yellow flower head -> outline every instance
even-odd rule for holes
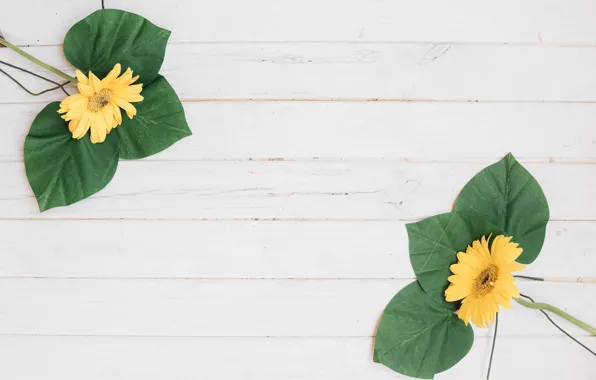
[[[86,135],[87,131],[91,128],[91,143],[98,143],[104,142],[107,134],[114,128],[122,124],[121,107],[131,120],[136,113],[136,109],[130,102],[139,102],[144,99],[140,94],[142,90],[142,84],[133,84],[140,76],[132,76],[132,71],[129,67],[121,77],[121,64],[116,64],[113,69],[104,79],[100,80],[90,71],[88,77],[78,70],[76,72],[79,93],[69,96],[62,101],[58,113],[63,114],[62,118],[69,122],[69,129],[74,139],[79,139]]]
[[[488,327],[489,322],[494,322],[496,312],[500,311],[499,304],[510,309],[512,297],[519,298],[519,292],[514,283],[512,272],[524,269],[524,265],[514,262],[521,254],[523,249],[519,248],[517,243],[510,242],[512,238],[499,235],[494,240],[489,250],[488,242],[486,238],[474,241],[472,247],[468,246],[466,252],[457,253],[458,263],[450,266],[452,274],[448,279],[451,284],[445,292],[445,297],[448,302],[463,300],[457,316],[467,324],[469,320],[478,327]]]

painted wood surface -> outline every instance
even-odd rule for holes
[[[53,335],[150,336],[337,336],[344,337],[359,336],[372,337],[381,314],[389,298],[413,280],[385,280],[359,279],[319,280],[315,279],[285,280],[241,279],[237,280],[165,279],[34,279],[8,279],[3,281],[0,294],[5,309],[0,316],[0,334]],[[572,284],[520,282],[518,288],[540,300],[552,298],[580,319],[593,319],[596,314],[596,300],[592,297],[594,284]],[[511,310],[503,311],[499,331],[502,336],[557,336],[561,333],[547,322],[539,312],[516,305]],[[562,325],[575,335],[585,337],[588,333],[563,321]],[[476,335],[486,336],[491,334],[490,329],[477,329]]]
[[[596,163],[596,130],[593,126],[596,115],[596,103],[497,103],[409,102],[283,102],[242,101],[238,102],[184,102],[187,119],[196,137],[182,140],[175,148],[150,157],[146,160],[219,161],[257,161],[281,159],[288,161],[376,161],[441,162],[475,162],[488,163],[501,159],[503,152],[512,151],[521,162]],[[0,161],[21,161],[23,154],[23,141],[36,114],[44,107],[43,103],[29,104],[0,104],[5,131],[0,142]]]
[[[343,100],[423,101],[556,102],[592,102],[596,100],[596,50],[592,47],[577,47],[477,44],[456,45],[415,42],[401,44],[379,43],[304,43],[170,43],[161,72],[176,89],[179,96],[183,101],[210,100]],[[0,94],[0,103],[26,102],[57,99],[62,96],[57,92],[34,98],[19,89],[7,78],[2,75],[0,85],[16,90]],[[25,49],[31,54],[67,72],[73,71],[63,56],[61,46],[38,46]],[[35,68],[6,49],[1,49],[0,59],[18,62],[29,68]],[[45,89],[46,84],[18,72],[27,84],[35,83]],[[5,70],[16,75],[14,69]]]
[[[161,154],[138,162],[121,162],[114,181],[96,196],[70,207],[40,214],[24,174],[22,145],[30,123],[46,102],[63,98],[59,92],[31,98],[4,76],[0,76],[0,323],[0,377],[15,380],[47,380],[322,379],[403,379],[371,360],[375,327],[385,305],[399,289],[413,280],[405,224],[450,209],[461,187],[479,170],[511,151],[540,181],[551,205],[551,219],[542,256],[522,274],[578,280],[596,277],[596,258],[592,241],[596,230],[596,70],[596,3],[590,0],[514,1],[267,0],[175,1],[105,0],[106,6],[137,12],[173,32],[162,71],[181,97],[194,135]],[[502,315],[491,380],[525,378],[594,380],[596,360],[560,333],[541,314],[514,305]],[[70,25],[100,7],[100,1],[20,0],[0,12],[0,33],[33,54],[72,73],[62,54],[61,42]],[[541,301],[553,303],[595,325],[596,321],[596,284],[518,282],[521,290]],[[468,358],[437,379],[476,379],[485,377],[493,330],[475,330],[476,342]],[[0,49],[0,59],[40,71],[6,49]],[[593,350],[596,340],[570,325],[561,323]],[[44,84],[7,69],[34,90],[44,89]]]
[[[591,16],[596,10],[595,2],[588,0],[527,0],[523,2],[512,0],[488,0],[481,3],[471,0],[453,0],[448,3],[440,0],[411,1],[407,0],[380,0],[372,2],[365,0],[304,0],[299,2],[292,0],[256,0],[248,1],[226,0],[215,1],[203,0],[153,0],[149,1],[129,0],[105,0],[105,7],[123,9],[144,15],[155,23],[173,30],[173,40],[177,42],[220,42],[241,41],[245,42],[266,41],[291,42],[316,41],[386,41],[390,42],[429,41],[553,44],[596,44],[596,27]],[[60,44],[70,25],[97,9],[98,1],[53,0],[51,9],[47,9],[45,0],[16,1],[10,8],[16,13],[26,14],[30,19],[38,23],[36,28],[31,28],[20,19],[3,12],[3,32],[19,44]]]
[[[302,221],[284,220],[266,221],[244,220],[59,220],[0,220],[0,230],[11,236],[0,241],[0,276],[8,278],[105,278],[230,279],[413,279],[414,275],[409,261],[407,236],[404,221]],[[535,276],[588,278],[594,276],[592,238],[596,233],[596,224],[592,222],[553,221],[547,227],[546,243],[539,259],[526,269],[525,274]],[[89,243],[88,231],[100,231],[109,238]]]
[[[302,380],[321,379],[338,379],[359,380],[365,378],[378,380],[408,379],[372,362],[371,338],[287,337],[232,338],[138,337],[24,336],[0,336],[0,353],[4,359],[4,365],[0,366],[0,374],[30,380],[41,378],[78,379],[82,376],[91,380],[112,379],[116,380],[145,379],[159,380],[208,378],[221,380],[236,379],[254,379],[273,380],[290,378]],[[560,337],[517,338],[503,337],[499,342],[499,355],[494,364],[491,378],[508,379],[522,377],[545,379],[590,379],[596,368],[596,363],[588,353],[566,338]],[[472,352],[458,365],[435,378],[440,380],[482,379],[485,374],[491,340],[477,337]],[[592,349],[596,348],[596,340],[584,339]],[[532,352],[540,352],[539,356],[528,358]],[[31,365],[31,358],[36,358],[35,365]]]
[[[111,219],[208,219],[371,220],[404,220],[411,221],[450,211],[457,195],[465,183],[487,164],[477,163],[414,163],[373,161],[369,162],[314,162],[254,161],[139,161],[121,162],[113,180],[100,194],[82,201],[75,207],[58,208],[40,214],[25,176],[24,165],[20,162],[0,163],[0,169],[11,180],[8,185],[0,189],[0,205],[6,218],[25,219],[84,219],[88,218]],[[551,220],[595,220],[596,199],[592,195],[596,184],[596,164],[528,164],[527,167],[539,180],[550,203]]]

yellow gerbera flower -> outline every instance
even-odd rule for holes
[[[446,301],[451,302],[463,299],[458,315],[467,325],[469,320],[478,327],[488,327],[489,322],[494,322],[496,312],[500,311],[499,304],[509,309],[511,305],[511,297],[519,298],[519,292],[514,283],[512,272],[522,270],[525,266],[514,261],[521,255],[523,249],[519,248],[517,243],[510,242],[512,238],[499,235],[494,240],[490,249],[486,238],[474,241],[472,247],[468,246],[466,252],[457,253],[458,263],[450,266],[452,274],[448,279],[451,284],[445,292]]]
[[[121,77],[121,64],[116,64],[113,69],[104,79],[100,80],[90,71],[88,77],[78,70],[76,72],[79,93],[69,96],[62,101],[58,111],[64,120],[69,121],[69,129],[74,139],[79,139],[86,135],[87,131],[91,128],[91,143],[98,143],[104,142],[107,134],[114,128],[122,124],[121,108],[125,110],[131,120],[136,113],[136,109],[130,102],[139,102],[144,99],[140,94],[142,90],[142,84],[132,85],[140,76],[132,77],[132,71],[129,67]]]

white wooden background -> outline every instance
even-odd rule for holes
[[[413,279],[404,223],[449,210],[459,190],[472,175],[511,150],[540,181],[549,200],[552,218],[542,256],[524,274],[541,276],[596,277],[596,1],[585,0],[106,0],[106,6],[136,12],[173,31],[162,71],[183,100],[193,135],[161,154],[142,161],[122,162],[112,183],[98,195],[73,206],[40,214],[24,173],[22,145],[30,123],[47,101],[62,98],[58,92],[39,98],[30,97],[0,75],[0,378],[14,380],[340,379],[345,380],[402,378],[371,360],[372,340],[381,311],[394,294]],[[502,314],[492,379],[558,379],[595,380],[595,358],[563,336],[538,313],[515,306]],[[60,45],[69,26],[100,7],[100,0],[1,0],[0,29],[6,38],[42,59],[71,72]],[[596,323],[596,285],[519,282],[521,291],[558,305],[592,324]],[[491,330],[476,330],[477,339],[469,356],[439,379],[482,379],[487,368]],[[0,59],[33,67],[7,49],[0,49]],[[563,324],[594,350],[596,338]],[[36,90],[46,85],[18,75]]]

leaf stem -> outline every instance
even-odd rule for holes
[[[5,40],[4,38],[0,37],[0,44],[5,46],[10,49],[27,59],[46,69],[63,78],[68,81],[76,84],[77,80],[74,78],[59,70],[54,67],[47,64],[34,57],[21,49]]]
[[[549,304],[538,302],[531,302],[521,298],[514,298],[514,300],[523,306],[532,309],[542,310],[546,310],[554,313],[590,333],[596,337],[596,328],[593,327],[585,323],[574,317],[562,310],[556,307]]]
[[[497,336],[498,326],[499,318],[498,320],[499,313],[495,313],[495,326],[493,339],[488,368],[486,378],[486,380],[489,380],[493,361],[493,355],[494,355]]]
[[[51,91],[55,90],[59,88],[68,96],[71,95],[66,91],[67,90],[63,87],[71,82],[67,82],[59,83],[23,68],[20,67],[1,60],[0,59],[0,64],[2,64],[21,71],[56,85],[55,87],[49,88],[38,93],[34,93],[28,89],[21,83],[17,79],[13,77],[4,70],[0,69],[0,72],[4,74],[13,81],[25,91],[31,95],[38,96]]]

